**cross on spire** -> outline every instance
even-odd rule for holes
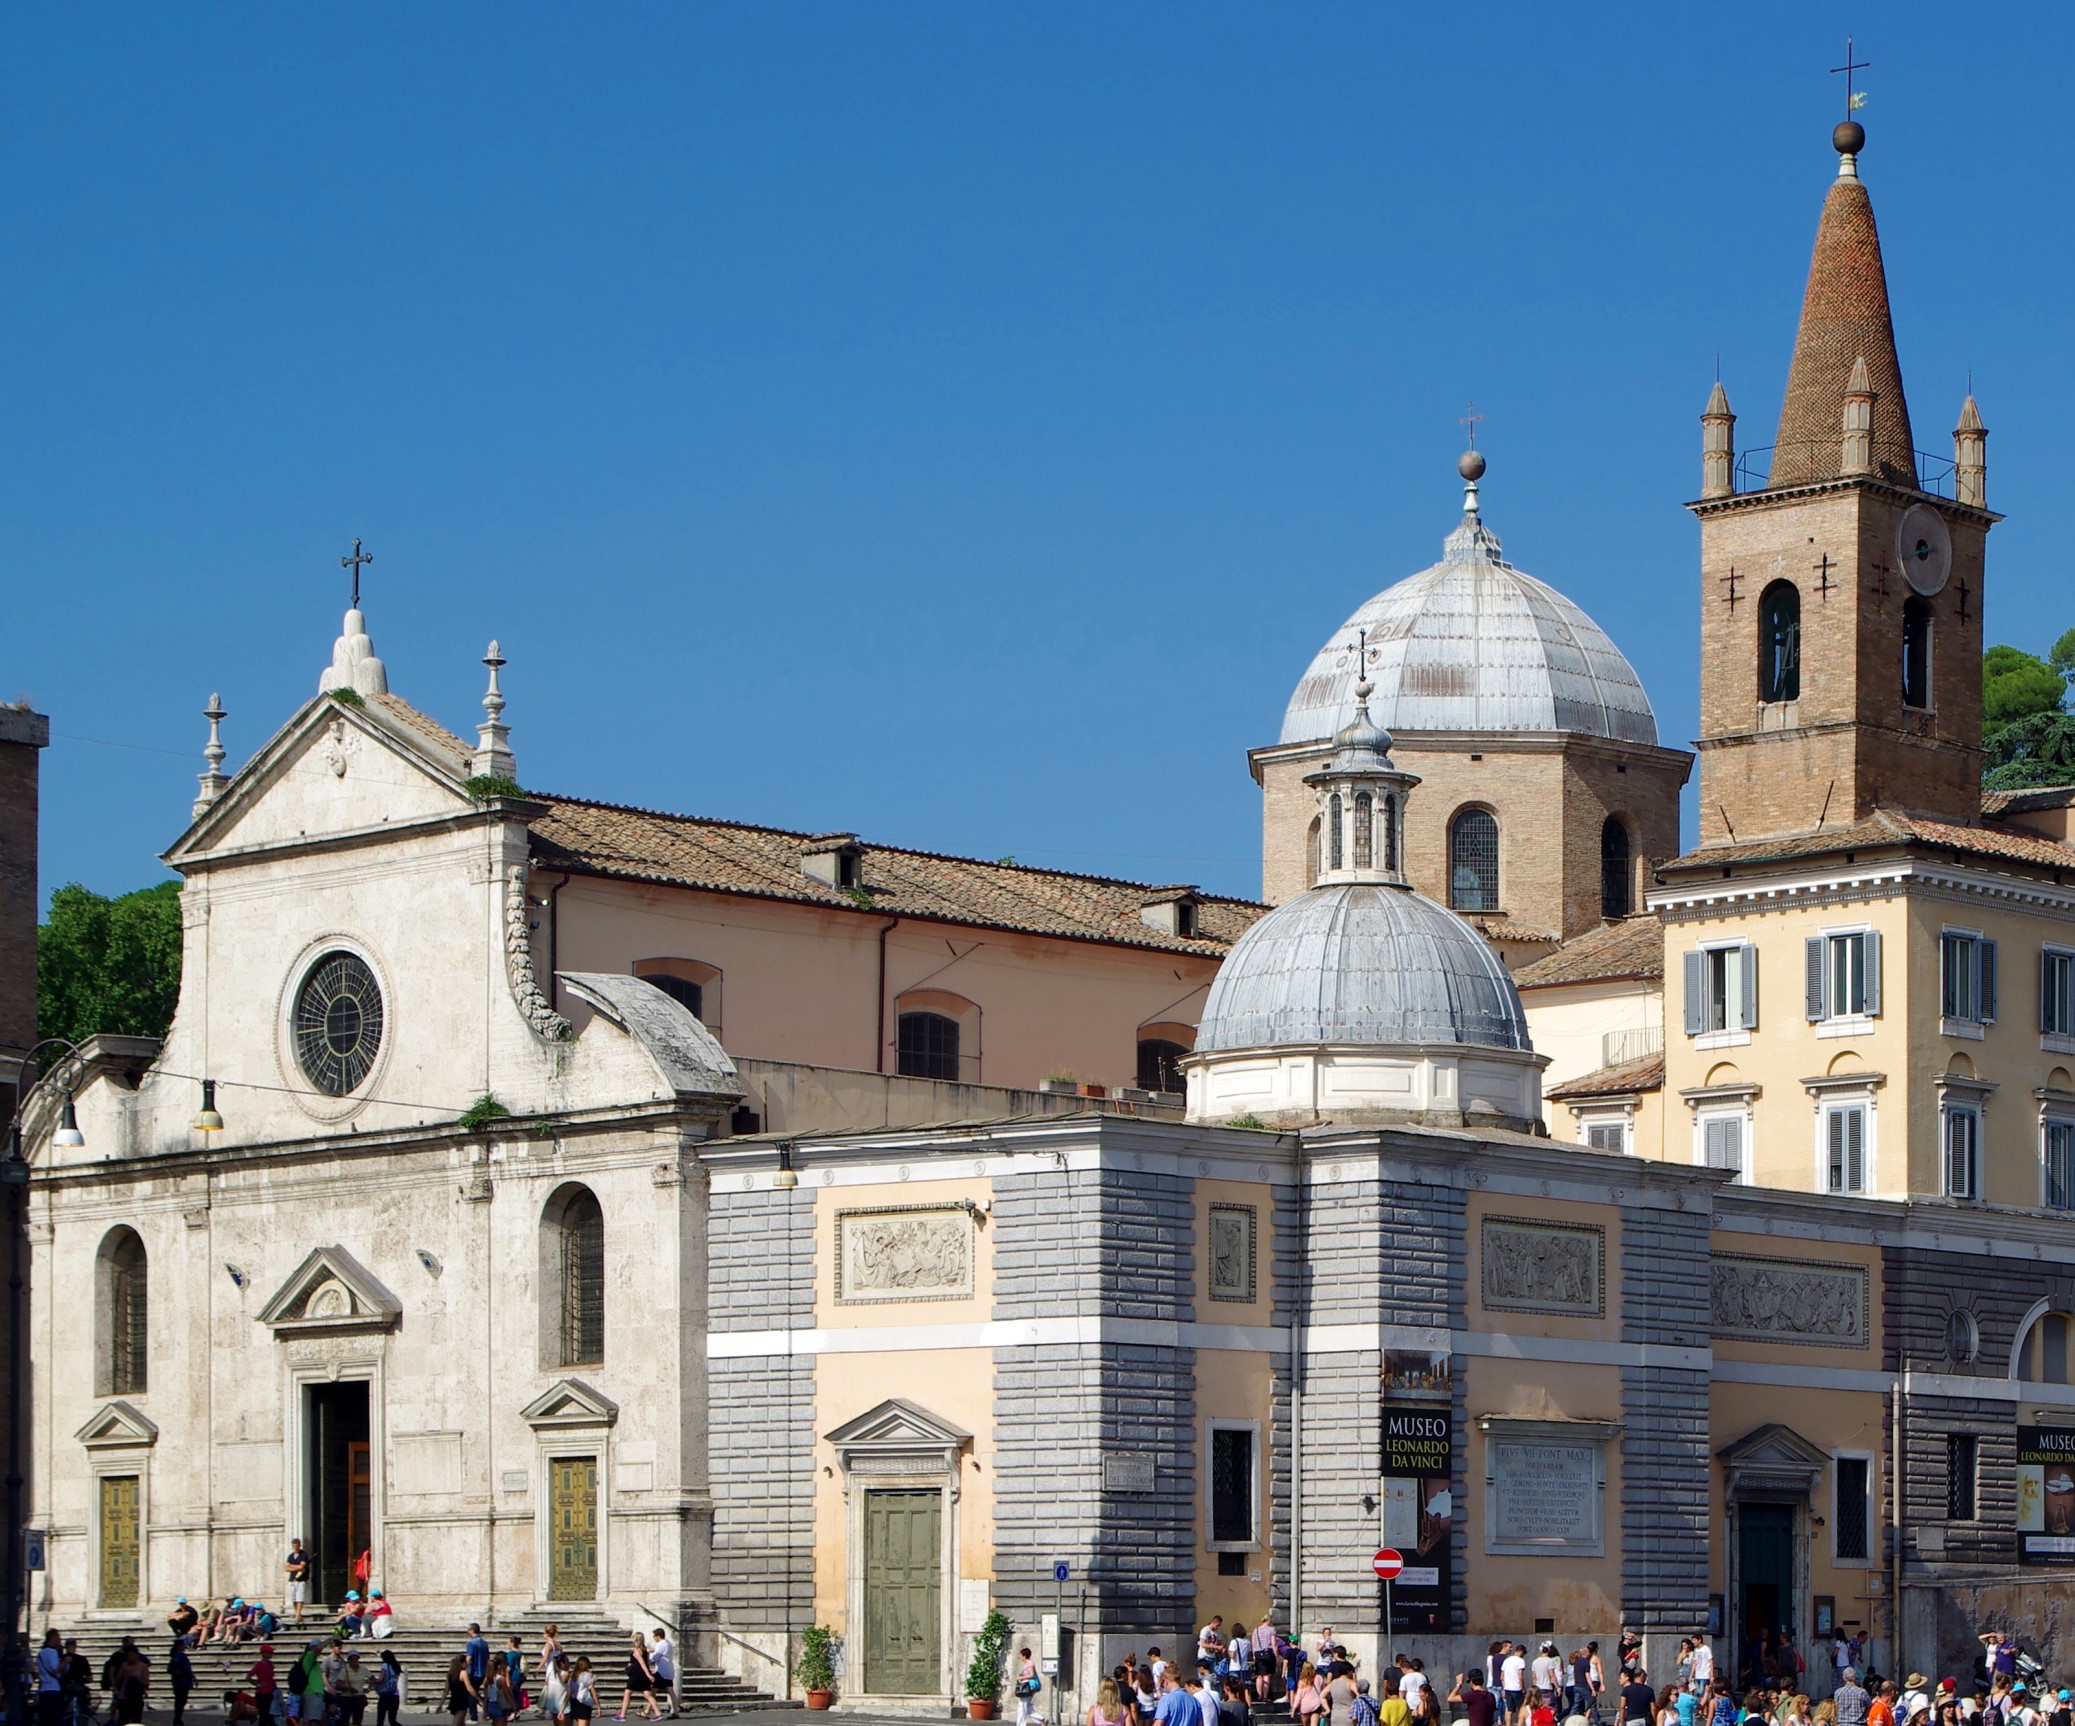
[[[1475,444],[1476,426],[1483,421],[1486,416],[1476,411],[1474,401],[1468,404],[1466,415],[1459,418],[1458,423],[1466,428],[1468,447],[1474,450]]]
[[[1842,74],[1847,78],[1847,96],[1846,117],[1850,117],[1864,102],[1864,93],[1854,91],[1854,74],[1860,70],[1870,69],[1871,62],[1857,62],[1854,58],[1852,37],[1848,36],[1846,61],[1843,65],[1830,69],[1832,75]]]
[[[356,535],[351,556],[341,558],[341,567],[350,570],[352,580],[351,609],[360,610],[360,568],[374,561],[373,556],[363,552],[361,539]]]

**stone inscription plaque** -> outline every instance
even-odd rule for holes
[[[840,1211],[836,1220],[836,1293],[839,1301],[855,1303],[964,1298],[974,1293],[973,1224],[970,1215],[959,1206],[922,1206]]]
[[[1865,1346],[1869,1336],[1867,1267],[1847,1263],[1780,1259],[1717,1253],[1711,1261],[1712,1332],[1715,1337],[1788,1342],[1809,1346],[1856,1348]]]
[[[1601,1542],[1598,1482],[1599,1448],[1598,1444],[1494,1439],[1490,1449],[1491,1506],[1488,1551],[1515,1551],[1597,1549]]]
[[[1545,1222],[1529,1218],[1487,1216],[1480,1234],[1483,1304],[1489,1310],[1551,1313],[1598,1318],[1604,1311],[1604,1229],[1594,1226]]]

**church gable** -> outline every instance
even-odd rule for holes
[[[455,814],[472,806],[465,788],[469,760],[458,744],[393,696],[378,695],[371,698],[322,696],[310,703],[243,768],[167,855],[175,866],[196,854],[300,842]]]
[[[261,1310],[258,1321],[271,1327],[277,1338],[344,1332],[395,1329],[403,1312],[399,1300],[340,1245],[314,1249]]]

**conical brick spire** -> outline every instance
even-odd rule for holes
[[[1856,360],[1864,359],[1872,400],[1869,471],[1880,478],[1915,489],[1918,484],[1912,435],[1894,339],[1881,248],[1869,196],[1855,173],[1841,174],[1828,192],[1819,224],[1769,479],[1770,490],[1839,478],[1845,469],[1840,417]]]

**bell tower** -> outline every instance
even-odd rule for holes
[[[1896,351],[1879,237],[1858,164],[1865,130],[1848,119],[1832,135],[1840,167],[1822,208],[1777,435],[1765,478],[1741,489],[1729,399],[1718,380],[1703,415],[1703,494],[1692,506],[1702,531],[1700,837],[1703,846],[1844,827],[1884,807],[1965,825],[1980,814],[1982,595],[1986,533],[1998,518],[1985,508],[1985,430],[1970,394],[1963,408],[1951,464],[1916,451]]]

